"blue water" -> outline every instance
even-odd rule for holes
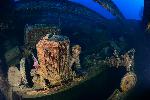
[[[142,16],[142,14],[143,10],[142,12],[144,5],[144,0],[112,0],[116,5],[125,17],[126,19],[130,19],[141,20]],[[97,12],[101,15],[109,19],[115,18],[113,15],[102,7],[100,6],[92,0],[69,0],[80,4],[81,4],[87,7],[88,8],[89,8]]]

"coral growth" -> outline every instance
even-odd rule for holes
[[[70,67],[73,67],[74,64],[75,66],[74,70],[75,69],[81,69],[80,60],[79,56],[80,56],[81,51],[81,47],[78,45],[74,45],[72,48],[72,53],[70,59]]]
[[[79,56],[81,51],[81,47],[78,45],[73,46],[72,49],[72,54],[70,54],[70,42],[68,38],[68,37],[57,35],[50,36],[50,34],[48,34],[40,40],[37,44],[36,46],[37,52],[38,60],[35,58],[33,54],[32,54],[34,62],[34,65],[35,69],[32,69],[31,72],[31,76],[33,76],[33,78],[32,80],[34,84],[34,87],[40,87],[44,88],[47,86],[46,79],[49,84],[50,85],[57,85],[69,80],[72,80],[75,74],[74,73],[72,70],[72,66],[75,65],[75,69],[79,69],[80,67],[80,61]]]
[[[124,66],[125,67],[127,71],[132,71],[134,66],[134,55],[135,51],[136,50],[132,49],[130,50],[126,53],[122,55],[118,55],[120,54],[115,50],[114,51],[113,56],[112,56],[109,58],[108,56],[107,61],[109,62],[106,62],[112,66],[116,67],[117,68],[121,66]]]
[[[25,64],[25,58],[22,58],[20,61],[20,71],[22,78],[22,83],[26,85],[27,84],[28,84],[26,77]]]
[[[128,74],[127,72],[123,78],[122,78],[120,86],[122,91],[122,92],[126,92],[133,88],[135,85],[137,81],[137,79],[136,74],[132,72],[128,72]]]
[[[18,86],[21,84],[21,77],[22,79],[21,74],[20,72],[16,66],[10,66],[8,72],[8,80],[9,84],[13,87]]]
[[[70,42],[68,38],[63,36],[55,35],[54,35],[50,38],[47,36],[40,40],[36,46],[37,50],[37,53],[39,61],[40,67],[39,67],[37,72],[38,72],[40,76],[41,76],[45,79],[50,80],[48,81],[52,84],[56,84],[62,82],[60,81],[68,80],[71,76],[71,68],[69,66],[69,50]]]
[[[117,68],[122,66],[125,67],[127,72],[121,80],[120,86],[121,90],[120,92],[119,90],[119,94],[117,93],[116,95],[115,91],[109,98],[109,100],[120,100],[124,97],[122,96],[125,96],[127,92],[133,88],[136,84],[137,80],[137,77],[135,73],[134,72],[134,68],[133,70],[134,64],[134,55],[135,51],[136,50],[132,49],[130,50],[123,55],[119,55],[119,54],[115,49],[113,55],[113,56],[109,58],[107,58],[107,63],[111,65],[109,66],[113,66]]]

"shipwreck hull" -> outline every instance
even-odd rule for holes
[[[93,75],[87,77],[89,78],[85,79],[84,80],[66,87],[54,92],[49,92],[48,94],[44,94],[34,95],[22,95],[18,94],[16,95],[20,95],[21,99],[26,100],[48,100],[46,99],[58,100],[62,99],[63,100],[79,100],[83,99],[90,100],[94,98],[98,98],[95,100],[98,100],[100,98],[104,100],[105,100],[112,94],[114,90],[120,83],[119,81],[125,72],[122,70],[123,73],[120,73],[120,71],[116,71],[116,69],[107,69],[109,70],[101,71],[98,73],[93,73]],[[114,87],[112,88],[111,86],[113,83]],[[108,88],[103,88],[106,87]],[[117,77],[118,76],[120,77]]]

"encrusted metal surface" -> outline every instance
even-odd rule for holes
[[[131,72],[127,72],[129,73],[126,73],[124,77],[122,79],[120,85],[121,89],[123,92],[127,92],[128,91],[134,87],[137,81],[137,77],[135,73]]]

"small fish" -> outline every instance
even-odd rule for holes
[[[32,55],[34,62],[33,66],[37,69],[39,66],[38,60],[37,59],[34,55],[33,53]]]

